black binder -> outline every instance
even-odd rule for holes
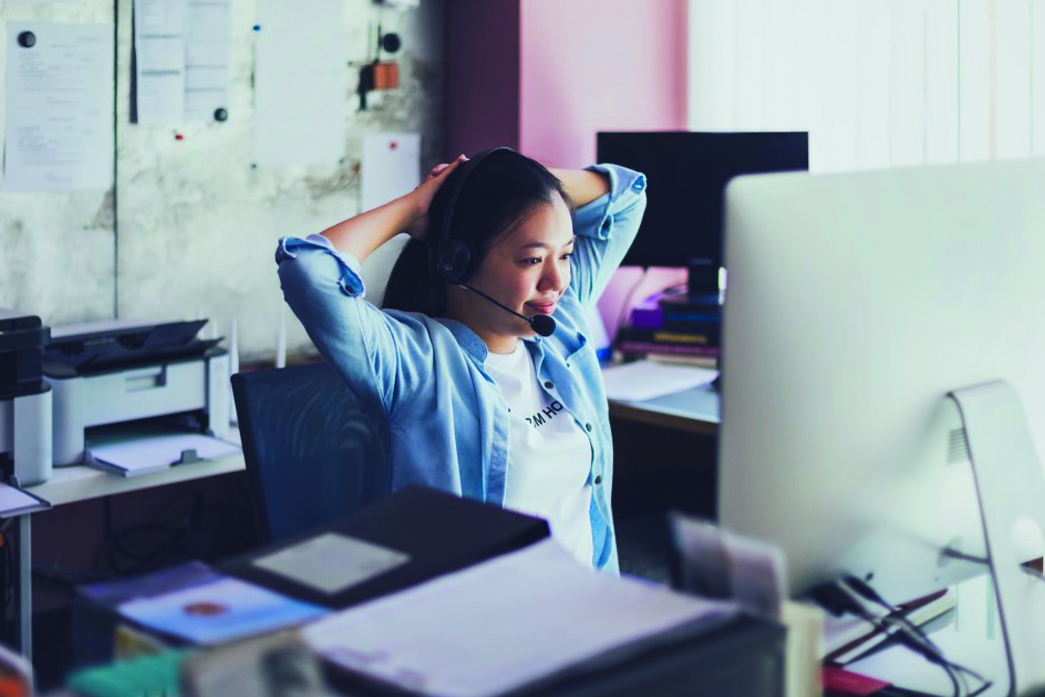
[[[524,547],[549,536],[548,524],[543,520],[424,487],[408,487],[395,494],[323,528],[264,548],[216,566],[217,570],[300,600],[335,609],[341,609],[413,586],[442,575]],[[333,594],[328,594],[255,565],[253,561],[327,532],[334,532],[409,555],[409,561],[382,574]]]

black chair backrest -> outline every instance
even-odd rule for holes
[[[264,541],[277,541],[315,528],[378,500],[390,493],[390,470],[381,437],[341,378],[325,362],[282,369],[236,374],[231,378],[258,533]]]

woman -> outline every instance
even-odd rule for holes
[[[322,354],[343,377],[367,413],[374,414],[390,459],[393,491],[409,484],[426,485],[547,518],[554,534],[575,556],[599,570],[618,571],[611,509],[612,451],[607,405],[597,359],[586,338],[585,319],[633,239],[645,207],[644,176],[613,165],[553,171],[505,147],[436,167],[425,182],[411,193],[305,239],[283,238],[276,253],[284,296]],[[358,266],[371,252],[402,230],[412,237],[393,270],[383,311],[366,302]],[[555,318],[554,332],[539,337],[527,319],[540,315]],[[462,264],[459,253],[462,246],[470,250]]]

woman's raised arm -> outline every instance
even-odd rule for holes
[[[435,193],[448,174],[464,160],[462,155],[452,163],[439,165],[433,169],[424,182],[411,192],[377,208],[367,211],[330,227],[319,233],[328,238],[338,252],[350,254],[361,263],[375,250],[400,232],[407,232],[416,238],[423,238],[427,231],[427,212]]]
[[[549,169],[551,173],[561,181],[567,193],[570,197],[575,207],[579,208],[610,192],[610,180],[605,174],[589,170],[555,169]]]

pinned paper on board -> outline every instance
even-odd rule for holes
[[[30,22],[9,22],[7,26],[6,127],[4,162],[4,189],[11,191],[46,191],[107,190],[113,185],[114,129],[112,90],[114,69],[113,30],[111,24],[89,24]]]
[[[185,78],[185,30],[187,7],[186,0],[134,0],[134,41],[136,122],[142,125],[161,125],[181,123],[184,117]]]
[[[420,182],[420,135],[415,133],[386,133],[363,135],[362,160],[361,211],[370,210],[412,191]]]
[[[187,8],[185,42],[184,117],[187,122],[225,121],[229,117],[228,106],[231,42],[231,16],[229,0],[189,0]]]
[[[310,0],[307,12],[301,10],[300,3],[289,0],[258,0],[257,7],[254,83],[253,162],[259,166],[281,166],[336,163],[343,157],[345,149],[346,113],[345,88],[349,81],[347,46],[343,39],[343,9],[341,0]]]
[[[135,0],[134,8],[135,102],[134,120],[141,125],[176,125],[184,122],[225,121],[228,117],[228,91],[230,67],[231,33],[229,0]]]

